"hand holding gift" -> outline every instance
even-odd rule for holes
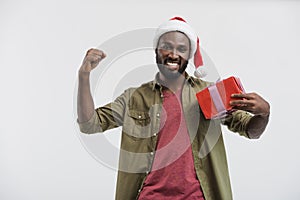
[[[244,110],[249,112],[255,115],[260,115],[265,116],[269,115],[270,111],[270,107],[269,103],[265,100],[259,95],[255,93],[242,93],[238,94],[232,94],[231,97],[234,98],[238,98],[238,99],[230,101],[230,105],[233,106],[234,109]]]
[[[208,119],[212,119],[221,118],[225,116],[229,113],[237,109],[247,111],[255,115],[265,116],[269,115],[270,109],[270,105],[259,95],[255,93],[246,93],[240,81],[237,77],[229,77],[229,78],[219,81],[212,85],[204,89],[196,94],[197,99],[204,115]]]

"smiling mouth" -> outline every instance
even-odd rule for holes
[[[173,70],[178,70],[180,66],[180,61],[178,60],[172,60],[168,59],[165,63],[165,66],[170,70],[175,71]]]

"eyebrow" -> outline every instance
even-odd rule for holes
[[[179,43],[178,46],[181,47],[185,47],[189,48],[189,45],[187,45],[183,43]],[[161,44],[165,44],[172,45],[172,46],[174,45],[170,42],[166,41],[162,41]]]

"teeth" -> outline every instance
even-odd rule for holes
[[[173,63],[167,62],[167,64],[173,66],[177,66],[179,64],[177,63]]]

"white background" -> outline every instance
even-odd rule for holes
[[[96,47],[113,36],[129,30],[147,27],[155,27],[164,21],[176,15],[183,16],[200,36],[202,47],[214,62],[222,78],[232,75],[240,77],[246,90],[257,92],[271,103],[271,116],[270,123],[264,135],[258,140],[252,141],[239,137],[224,129],[224,133],[234,197],[238,200],[262,199],[284,199],[295,200],[300,198],[299,183],[300,176],[299,143],[300,136],[297,127],[299,123],[299,85],[298,81],[300,42],[300,4],[296,1],[214,1],[207,3],[200,1],[148,1],[144,3],[137,1],[81,1],[35,0],[29,1],[1,0],[0,5],[0,62],[1,70],[0,89],[1,93],[0,138],[0,200],[12,200],[93,199],[113,199],[115,191],[116,171],[101,164],[89,154],[82,144],[75,121],[73,103],[78,68],[87,49]],[[119,131],[116,131],[111,139],[118,143]],[[124,63],[123,68],[133,63]],[[115,77],[108,74],[111,80]]]

